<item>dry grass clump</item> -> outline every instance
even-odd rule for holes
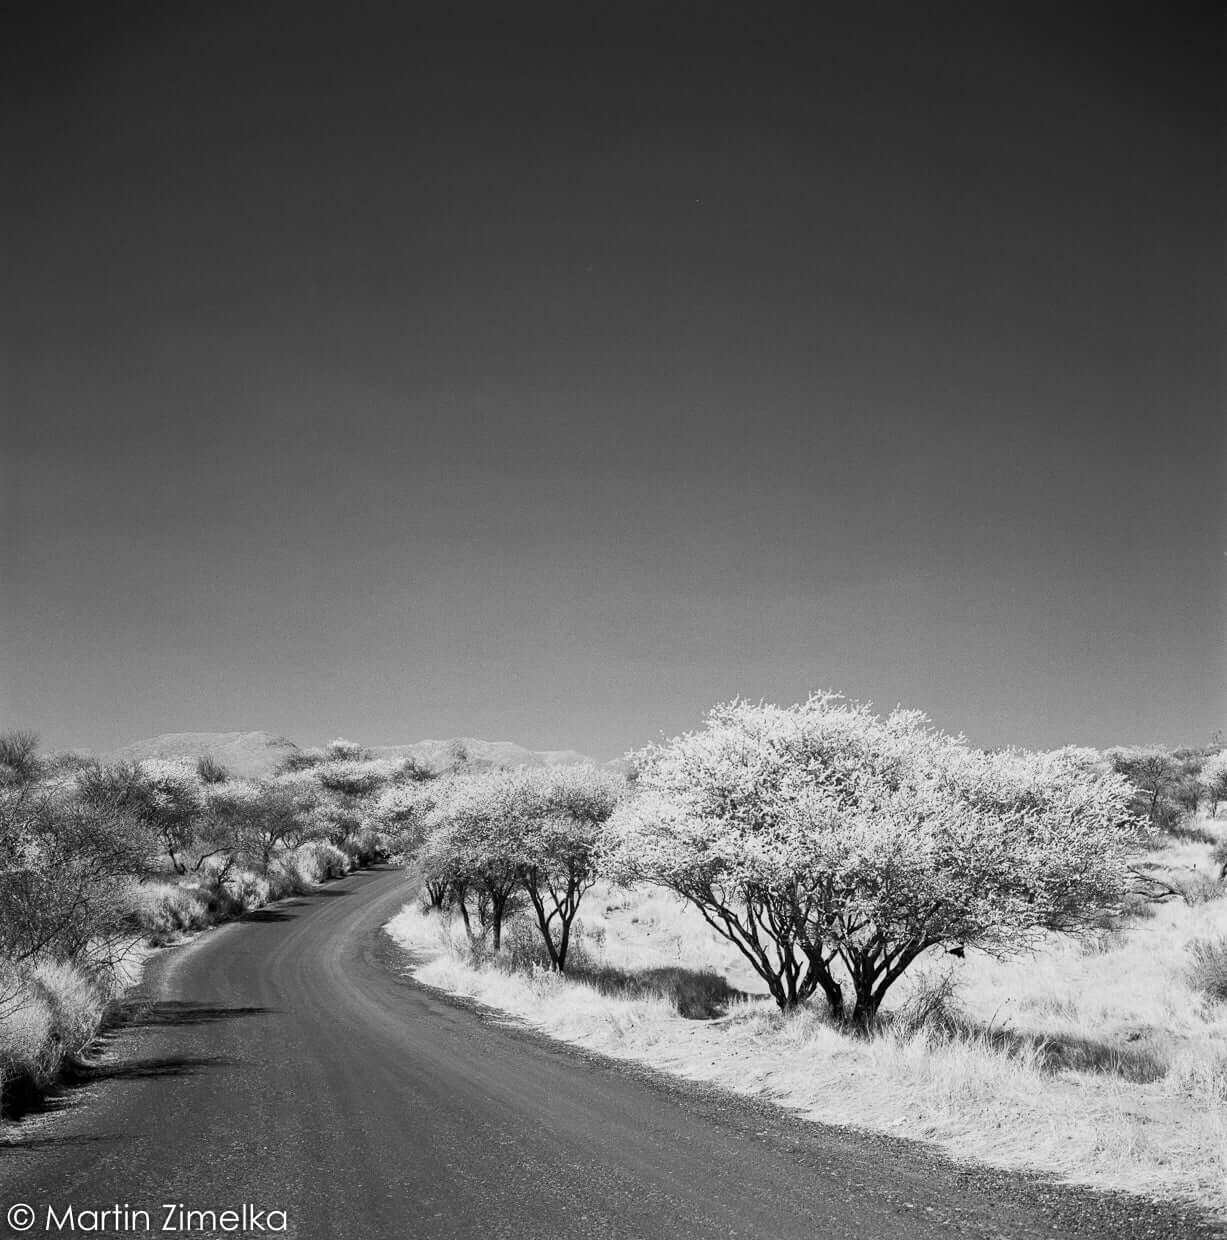
[[[194,933],[207,927],[214,920],[209,900],[201,888],[167,881],[153,881],[135,886],[132,897],[136,921],[152,945],[163,946],[172,942],[182,935]]]
[[[0,1106],[4,1104],[6,1087],[26,1082],[40,1088],[55,1079],[65,1061],[74,1057],[97,1035],[110,994],[107,987],[75,965],[64,962],[42,962],[22,976],[8,969],[0,980]]]
[[[1196,939],[1189,944],[1188,951],[1191,961],[1187,973],[1189,984],[1196,991],[1216,1002],[1227,1001],[1227,935],[1214,939]]]

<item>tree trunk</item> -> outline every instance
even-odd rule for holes
[[[817,975],[817,981],[822,990],[827,1003],[830,1016],[837,1021],[842,1020],[844,1011],[844,999],[842,986],[827,969]]]
[[[461,884],[454,892],[454,902],[459,909],[466,934],[471,942],[474,938],[467,903],[467,888]]]
[[[566,919],[563,923],[556,958],[556,966],[559,973],[565,972],[566,960],[569,945],[570,931],[570,921]]]
[[[850,1021],[853,1028],[859,1033],[868,1033],[876,1023],[879,1009],[880,1000],[871,993],[862,994],[858,991],[855,1006]]]
[[[491,922],[493,951],[497,953],[501,950],[502,927],[505,908],[509,893],[504,891],[491,891]]]

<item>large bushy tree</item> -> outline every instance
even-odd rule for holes
[[[24,776],[1,782],[0,791],[0,957],[18,969],[42,958],[99,964],[108,960],[121,942],[136,937],[124,895],[132,878],[148,872],[159,848],[142,808],[124,795],[123,786],[83,796],[73,780],[48,785]]]
[[[897,711],[880,718],[868,708],[827,693],[788,709],[736,701],[712,709],[703,728],[642,752],[637,759],[639,795],[622,806],[611,824],[613,871],[622,877],[650,880],[676,891],[743,952],[783,1009],[792,1008],[820,990],[834,1015],[865,1026],[872,1022],[888,989],[930,948],[976,948],[1002,955],[1024,950],[1043,930],[1078,931],[1121,902],[1128,884],[1124,861],[1136,829],[1126,809],[1132,791],[1120,775],[1092,766],[1083,751],[982,753],[935,729],[917,712]]]

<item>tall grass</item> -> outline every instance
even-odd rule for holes
[[[69,963],[42,962],[23,977],[10,976],[8,986],[2,988],[8,1000],[0,1003],[0,1108],[4,1105],[7,1092],[14,1087],[42,1088],[55,1079],[65,1061],[77,1056],[96,1036],[112,991],[104,982]]]

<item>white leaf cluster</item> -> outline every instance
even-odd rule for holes
[[[611,823],[611,865],[617,877],[656,881],[688,895],[736,903],[740,891],[782,892],[818,942],[856,947],[870,943],[976,945],[999,953],[1020,949],[1041,928],[1077,929],[1120,898],[1134,826],[1127,814],[1130,786],[1084,750],[982,753],[932,727],[922,713],[899,710],[880,718],[867,707],[824,693],[790,709],[735,701],[712,709],[703,728],[640,754],[639,795],[622,805]]]

